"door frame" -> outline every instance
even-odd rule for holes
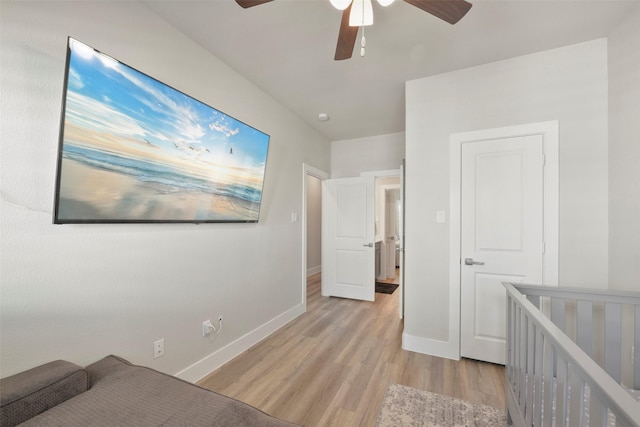
[[[461,178],[462,144],[481,141],[532,135],[542,135],[543,139],[545,159],[543,176],[544,206],[543,228],[544,240],[543,267],[543,285],[558,286],[559,185],[559,125],[557,120],[452,134],[450,140],[450,242],[449,265],[449,353],[455,359],[460,359],[461,325],[461,276],[460,272],[461,262]]]
[[[302,216],[301,226],[302,238],[302,265],[301,269],[302,273],[302,278],[301,282],[302,290],[302,299],[301,303],[305,313],[307,310],[307,236],[308,232],[307,227],[307,184],[306,180],[308,175],[319,179],[323,181],[330,178],[329,173],[305,163],[303,163],[302,174]]]

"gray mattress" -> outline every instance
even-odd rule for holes
[[[295,426],[295,425],[270,416],[254,407],[149,368],[132,365],[126,361],[115,356],[109,356],[85,368],[90,375],[91,389],[25,422],[20,426],[197,426],[227,426],[231,427],[250,426]]]

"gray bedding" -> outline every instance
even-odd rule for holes
[[[23,426],[209,426],[248,427],[293,426],[295,425],[272,417],[249,405],[148,368],[132,365],[126,361],[115,356],[109,356],[85,368],[90,378],[90,389],[54,407],[20,425]]]

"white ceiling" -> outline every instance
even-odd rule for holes
[[[359,34],[353,58],[342,61],[333,60],[342,12],[333,8],[327,0],[279,0],[244,10],[232,0],[146,0],[145,4],[163,18],[277,100],[330,140],[349,139],[404,131],[404,85],[405,81],[604,37],[635,7],[640,7],[640,0],[472,0],[473,7],[461,21],[452,26],[401,0],[384,9],[374,2],[374,25],[366,28],[366,56],[359,56]],[[330,120],[322,123],[317,117],[319,113],[329,114]]]

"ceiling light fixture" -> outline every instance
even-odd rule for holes
[[[351,9],[349,15],[349,26],[356,27],[362,27],[361,48],[360,55],[365,56],[365,49],[366,41],[363,27],[373,25],[373,9],[371,0],[330,0],[331,4],[338,10],[346,10],[351,4]],[[388,6],[394,2],[394,0],[376,0],[380,5],[384,7]]]
[[[351,3],[351,0],[330,0],[331,3],[335,8],[339,10],[343,10],[347,8]]]
[[[349,25],[355,27],[360,27],[373,25],[373,10],[371,0],[353,0],[350,13],[349,20]]]

